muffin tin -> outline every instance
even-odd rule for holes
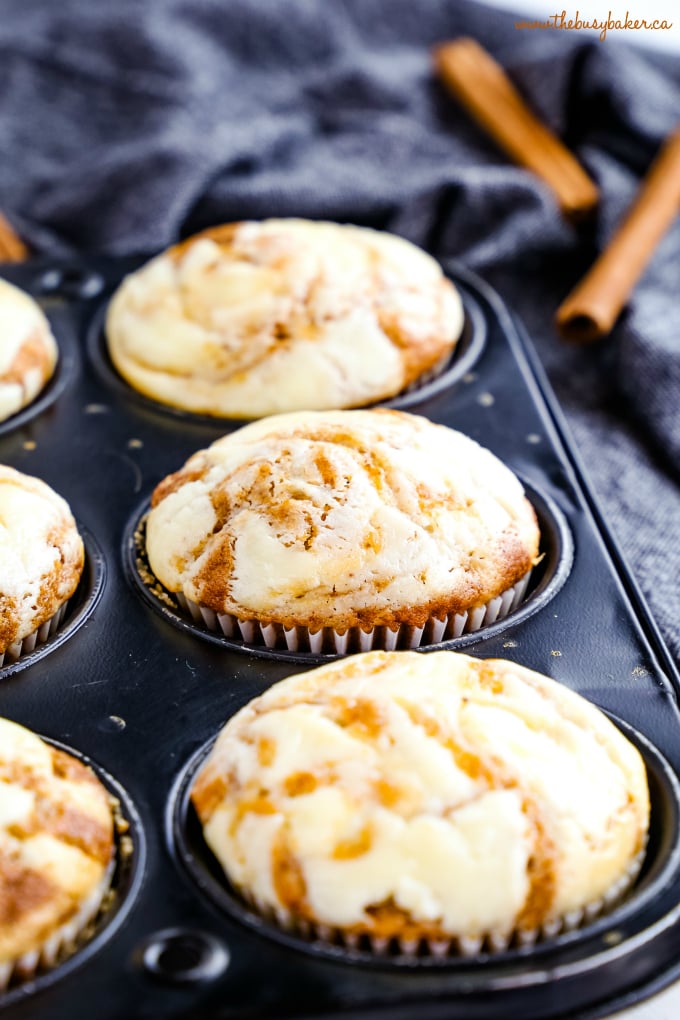
[[[0,427],[0,461],[42,478],[68,500],[86,538],[86,571],[60,631],[37,649],[0,668],[0,713],[88,757],[117,798],[130,825],[131,852],[120,861],[114,906],[99,919],[93,939],[64,965],[0,997],[0,1015],[12,1020],[38,1015],[64,1020],[97,1012],[98,1017],[326,1018],[486,1018],[515,1014],[523,1018],[602,1017],[662,986],[680,972],[676,947],[680,939],[680,753],[679,676],[599,514],[539,366],[519,328],[492,290],[458,266],[445,267],[464,294],[467,323],[463,346],[441,375],[390,403],[459,429],[491,449],[521,477],[542,521],[545,554],[521,606],[490,626],[431,647],[464,647],[475,656],[513,658],[572,687],[606,710],[639,747],[649,767],[653,819],[645,865],[632,893],[612,912],[575,931],[559,933],[536,944],[460,958],[402,958],[388,945],[383,956],[358,946],[323,945],[283,931],[254,913],[230,889],[205,846],[187,797],[191,778],[223,722],[247,701],[284,676],[323,661],[323,656],[249,647],[203,629],[148,590],[139,573],[134,535],[154,485],[193,453],[239,425],[170,411],[130,391],[108,364],[101,334],[106,298],[121,278],[142,260],[96,260],[66,265],[42,262],[2,267],[2,275],[37,296],[51,320],[63,357],[51,392]]]

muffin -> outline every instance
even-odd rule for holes
[[[476,659],[446,650],[430,654],[373,652],[341,660],[279,682],[230,718],[196,778],[190,794],[207,842],[233,886],[265,916],[274,916],[282,926],[352,945],[364,935],[374,949],[383,950],[390,939],[403,952],[468,953],[505,948],[513,939],[521,945],[578,925],[619,899],[639,871],[648,830],[649,800],[644,764],[638,752],[598,709],[558,683],[509,661]]]
[[[0,465],[0,666],[7,659],[13,660],[34,648],[36,641],[44,641],[56,630],[65,612],[66,604],[76,589],[82,573],[84,562],[83,544],[67,503],[42,481],[23,474],[10,467]]]
[[[164,587],[213,627],[254,642],[312,651],[405,646],[442,640],[490,622],[514,607],[539,556],[539,532],[534,511],[516,477],[492,454],[462,434],[418,416],[383,410],[292,413],[260,420],[225,437],[191,457],[182,469],[166,478],[155,490],[146,527],[146,551],[151,571]]]
[[[0,422],[5,420],[33,401],[52,376],[57,362],[57,346],[47,320],[34,300],[18,288],[0,279]]]
[[[254,418],[286,411],[364,406],[394,396],[447,360],[462,330],[463,314],[460,296],[429,255],[399,237],[359,227],[291,219],[229,224],[208,230],[168,250],[125,279],[112,300],[106,323],[109,354],[116,369],[135,390],[173,408],[219,417]]]
[[[52,966],[73,946],[86,924],[96,914],[109,887],[114,862],[114,824],[109,796],[92,771],[72,756],[43,742],[38,736],[16,724],[0,718],[0,912],[0,991],[14,979],[31,977],[40,969]]]

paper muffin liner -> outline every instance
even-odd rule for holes
[[[87,927],[105,907],[116,865],[116,857],[115,852],[102,879],[83,902],[77,912],[66,922],[57,928],[41,946],[14,959],[0,964],[0,994],[8,989],[10,983],[24,982],[33,979],[41,973],[52,969],[76,952],[85,941],[84,934]]]
[[[15,642],[7,647],[4,653],[0,653],[0,667],[6,663],[15,662],[23,655],[33,651],[36,646],[44,643],[55,634],[65,617],[69,603],[68,599],[59,607],[54,615],[35,630],[21,640]]]
[[[549,941],[560,935],[583,928],[616,907],[631,889],[639,874],[646,854],[644,847],[629,864],[625,872],[602,896],[581,908],[570,911],[561,917],[533,929],[513,930],[508,933],[491,932],[476,936],[459,935],[444,939],[385,937],[348,931],[328,925],[289,917],[288,913],[261,902],[247,890],[239,890],[240,894],[249,906],[264,918],[291,934],[310,942],[320,942],[336,948],[367,952],[382,957],[416,959],[473,958],[482,954],[486,956],[503,952],[509,949],[529,947]]]
[[[174,598],[182,611],[200,625],[227,638],[270,649],[316,654],[344,654],[377,650],[412,650],[457,638],[467,633],[475,632],[503,618],[519,606],[525,596],[531,575],[531,570],[513,586],[483,605],[462,613],[451,613],[442,618],[430,617],[423,626],[417,627],[411,624],[401,624],[395,630],[383,625],[365,631],[359,625],[342,631],[327,626],[315,632],[304,626],[285,627],[277,623],[264,624],[256,619],[243,619],[231,614],[219,614],[190,600],[182,593],[174,593]]]

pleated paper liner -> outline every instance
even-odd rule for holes
[[[303,940],[322,943],[351,950],[358,950],[382,957],[396,957],[407,960],[431,957],[435,959],[468,958],[498,954],[513,948],[531,947],[539,943],[547,942],[564,933],[576,931],[613,910],[625,897],[633,886],[641,870],[645,854],[643,849],[629,865],[625,873],[600,897],[582,908],[570,912],[537,928],[499,932],[492,932],[471,936],[460,935],[435,940],[425,936],[418,938],[387,937],[336,928],[330,925],[291,918],[283,912],[278,912],[269,905],[260,902],[243,890],[238,891],[246,903],[265,919]]]
[[[375,650],[410,650],[451,640],[477,631],[502,619],[520,605],[526,592],[531,575],[530,570],[517,584],[483,605],[462,613],[450,614],[441,619],[431,617],[421,628],[405,623],[395,629],[380,625],[367,631],[357,626],[341,631],[326,626],[315,632],[304,626],[286,628],[279,624],[263,624],[254,619],[244,619],[228,614],[219,614],[190,600],[183,593],[174,593],[174,598],[181,610],[190,615],[193,621],[213,632],[220,632],[228,639],[241,641],[245,644],[302,653],[338,655]]]
[[[59,608],[54,615],[39,627],[24,638],[9,645],[4,653],[0,653],[0,667],[6,663],[16,662],[21,656],[34,650],[36,646],[44,643],[57,632],[66,615],[70,600],[66,600]]]
[[[370,402],[364,406],[382,406],[401,409],[413,406],[454,385],[470,372],[480,357],[485,347],[487,334],[485,317],[477,303],[462,287],[460,293],[464,308],[464,321],[461,335],[453,351],[437,364],[422,374],[400,393],[391,398],[375,402]],[[186,410],[162,403],[137,391],[118,374],[109,357],[105,333],[106,303],[96,312],[89,329],[87,339],[87,347],[90,359],[101,380],[110,388],[146,408],[173,417],[224,428],[231,423],[235,426],[245,425],[249,419],[210,415]]]

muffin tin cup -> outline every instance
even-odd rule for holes
[[[433,397],[457,383],[471,371],[483,353],[487,338],[485,319],[478,304],[467,291],[461,291],[464,314],[464,322],[461,335],[452,354],[443,359],[393,398],[384,400],[372,405],[404,410]]]
[[[146,862],[146,843],[143,827],[134,803],[126,791],[112,776],[86,755],[59,741],[43,737],[45,742],[79,761],[91,769],[108,793],[114,824],[114,852],[101,880],[85,899],[75,914],[55,929],[41,946],[14,959],[0,963],[0,1010],[30,992],[48,987],[91,959],[118,930],[132,908],[140,888]]]
[[[250,654],[296,661],[316,662],[337,656],[372,650],[463,648],[480,639],[501,632],[543,608],[559,591],[569,575],[573,560],[573,539],[564,517],[555,503],[528,481],[521,479],[538,518],[541,533],[540,562],[513,586],[483,605],[462,613],[448,615],[440,619],[432,617],[420,628],[406,623],[394,630],[384,626],[365,630],[356,626],[343,632],[327,627],[314,632],[303,626],[287,628],[280,624],[261,624],[257,619],[243,619],[231,614],[220,614],[187,598],[184,593],[170,593],[152,573],[145,551],[145,531],[149,505],[146,501],[130,519],[124,535],[122,553],[129,581],[155,611],[175,626],[191,633],[197,638]]]
[[[8,417],[0,421],[0,438],[28,424],[51,407],[62,395],[74,376],[77,363],[77,350],[72,338],[63,335],[57,330],[58,358],[54,371],[34,399]]]
[[[28,981],[36,977],[39,973],[56,967],[60,960],[77,951],[79,938],[92,920],[99,914],[110,888],[116,862],[113,857],[102,880],[84,901],[76,913],[65,923],[56,929],[44,944],[14,960],[0,964],[0,993],[6,991],[11,981]]]
[[[368,402],[364,407],[386,407],[396,409],[406,409],[429,399],[459,382],[472,369],[483,353],[487,338],[486,322],[479,305],[468,291],[461,293],[464,312],[463,329],[454,350],[393,397]],[[115,393],[132,401],[138,406],[172,418],[212,426],[224,425],[225,431],[246,424],[254,419],[243,416],[213,415],[188,410],[163,403],[136,390],[118,373],[108,353],[105,329],[108,301],[94,313],[87,336],[87,346],[90,360],[101,381]]]
[[[90,532],[77,521],[78,530],[82,538],[85,551],[85,563],[79,583],[74,594],[59,607],[55,614],[23,639],[8,646],[4,653],[0,653],[0,681],[42,658],[70,638],[91,615],[100,599],[104,587],[106,572],[105,560],[100,547]]]
[[[547,964],[546,958],[569,949],[586,962],[591,958],[593,944],[606,944],[608,931],[616,932],[616,945],[630,938],[631,950],[654,935],[645,920],[650,905],[657,901],[669,884],[680,876],[680,783],[667,761],[650,741],[628,724],[606,712],[623,734],[635,745],[645,761],[650,789],[651,816],[647,846],[630,862],[624,874],[601,897],[535,929],[438,940],[387,938],[345,932],[332,926],[295,920],[232,885],[203,837],[202,828],[190,799],[193,782],[214,745],[214,737],[195,753],[178,776],[169,803],[166,829],[173,854],[187,876],[220,910],[266,936],[305,953],[331,958],[337,961],[398,968],[442,968],[457,971],[487,967],[490,961],[509,968],[530,957]]]

